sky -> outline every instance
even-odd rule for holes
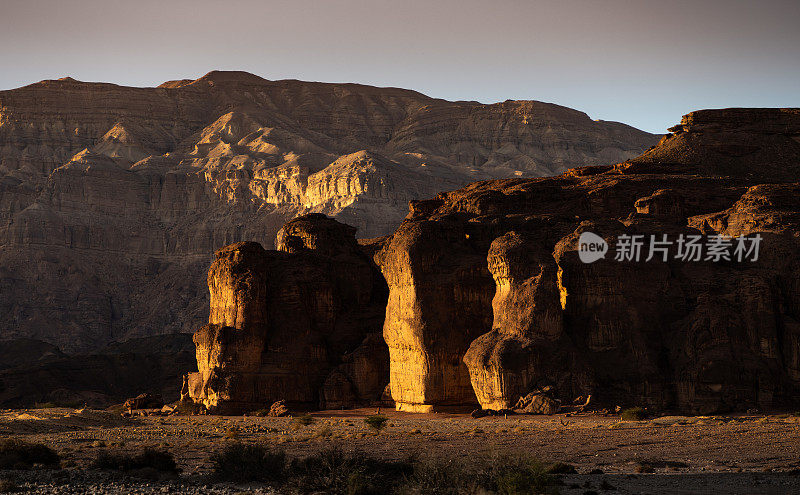
[[[413,89],[434,97],[490,103],[512,99],[529,99],[556,103],[584,111],[594,119],[620,121],[651,132],[662,133],[690,111],[703,108],[800,106],[800,1],[676,0],[439,0],[315,0],[101,0],[0,0],[0,89],[10,89],[41,80],[69,76],[82,81],[101,81],[134,86],[155,86],[166,80],[200,77],[211,70],[245,70],[266,78],[359,83]]]

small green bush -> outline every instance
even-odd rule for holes
[[[318,438],[329,438],[333,435],[333,431],[329,425],[325,425],[317,431],[315,432],[314,436]]]
[[[555,478],[549,474],[542,463],[523,457],[497,457],[485,459],[476,459],[468,461],[443,460],[429,460],[415,463],[413,473],[402,488],[401,493],[444,495],[457,495],[465,493],[496,493],[500,495],[521,495],[554,493],[555,489]]]
[[[338,448],[330,448],[303,459],[296,459],[291,464],[289,485],[298,493],[315,493],[319,492],[335,495],[380,495],[388,493],[413,471],[411,462],[401,462],[378,460],[359,452],[347,453]]]
[[[212,462],[214,466],[214,473],[217,478],[223,481],[241,482],[260,481],[277,481],[283,479],[286,473],[286,456],[283,450],[274,450],[262,445],[252,445],[237,443],[229,445],[221,452],[212,456]]]
[[[643,463],[641,463],[637,466],[636,471],[637,473],[648,474],[656,473],[655,472],[655,468],[649,464]]]
[[[385,416],[378,414],[372,415],[364,418],[364,422],[371,428],[376,431],[381,431],[386,425],[388,418]]]
[[[0,493],[14,493],[18,492],[22,490],[17,484],[17,483],[10,479],[4,478],[0,480]]]
[[[645,470],[639,472],[654,472],[654,468],[667,468],[675,470],[684,469],[690,467],[686,463],[679,461],[675,461],[655,459],[648,459],[637,461],[638,467],[636,468]]]
[[[96,469],[107,470],[129,471],[149,468],[161,472],[177,472],[177,466],[173,454],[167,451],[158,450],[150,448],[146,448],[139,455],[131,455],[119,453],[113,453],[105,451],[99,453],[91,466]]]
[[[556,479],[553,475],[552,468],[556,466],[556,471],[564,470],[564,466],[570,466],[562,463],[553,464],[548,468],[542,462],[523,456],[502,456],[478,462],[478,472],[480,473],[481,485],[483,489],[496,492],[500,495],[520,495],[557,493],[555,487]]]
[[[610,484],[607,479],[604,478],[599,486],[601,490],[606,491],[616,491],[616,487]]]
[[[360,452],[345,452],[339,446],[323,450],[304,458],[293,459],[287,464],[286,452],[260,445],[233,444],[212,458],[215,476],[221,481],[244,482],[281,482],[281,488],[292,494],[323,493],[333,495],[380,495],[392,493],[422,495],[458,495],[466,493],[494,493],[498,495],[523,495],[556,493],[556,479],[543,464],[524,457],[506,457],[447,460],[436,459],[423,461],[412,459],[397,461],[377,459]],[[553,472],[569,472],[565,464],[554,464]]]
[[[646,411],[640,407],[635,407],[623,410],[621,414],[621,419],[627,421],[639,421],[645,419],[647,415]]]
[[[60,462],[60,458],[58,454],[50,448],[42,444],[34,444],[25,442],[18,440],[5,440],[0,443],[0,469],[30,469],[35,464],[39,464],[50,467],[58,467]]]
[[[549,479],[541,472],[529,470],[514,470],[505,472],[498,476],[495,482],[497,486],[497,493],[500,495],[518,495],[541,494],[546,493],[551,488]]]
[[[414,463],[413,472],[401,490],[400,493],[435,495],[457,495],[466,491],[468,482],[471,487],[477,480],[473,472],[471,477],[467,465],[453,460],[432,459],[430,460],[418,461]]]

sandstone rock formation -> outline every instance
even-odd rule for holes
[[[610,164],[634,157],[656,141],[656,137],[618,123],[594,121],[581,112],[545,103],[510,101],[493,105],[436,100],[412,91],[356,85],[267,80],[243,72],[213,72],[196,80],[171,81],[157,88],[133,88],[63,79],[46,81],[0,93],[0,327],[0,339],[33,338],[53,343],[66,353],[93,351],[112,341],[164,333],[189,332],[201,325],[209,302],[201,285],[213,250],[238,241],[256,241],[270,249],[281,224],[297,215],[320,212],[357,227],[359,238],[389,234],[404,218],[409,202],[483,178],[550,175],[580,164]]]
[[[211,303],[209,323],[194,334],[199,371],[186,379],[187,396],[215,413],[239,413],[262,409],[279,400],[291,409],[352,406],[379,400],[388,381],[388,351],[378,337],[386,305],[386,287],[376,267],[354,239],[355,229],[319,214],[311,214],[289,221],[278,234],[279,251],[265,250],[255,242],[240,242],[219,250],[207,276]]]
[[[472,342],[464,359],[470,371],[473,389],[482,407],[499,410],[513,408],[515,399],[526,395],[538,384],[534,381],[540,369],[551,369],[555,365],[562,366],[561,360],[569,357],[563,350],[569,348],[564,335],[558,266],[551,253],[541,247],[536,237],[512,231],[492,241],[488,256],[488,266],[497,286],[492,305],[493,320],[491,332],[482,335]]]
[[[746,177],[754,181],[765,181],[792,182],[798,180],[795,167],[784,165],[795,163],[800,152],[800,109],[795,108],[779,109],[763,109],[735,108],[722,111],[712,110],[703,110],[692,112],[684,116],[681,123],[669,129],[672,133],[664,136],[659,144],[638,157],[624,164],[625,168],[655,166],[679,167],[704,175],[716,175]]]
[[[532,390],[550,385],[567,404],[579,396],[592,395],[592,404],[631,405],[696,412],[796,406],[800,402],[798,296],[800,241],[798,181],[800,177],[800,112],[796,109],[737,109],[689,113],[678,130],[641,157],[610,167],[583,167],[552,178],[486,181],[412,204],[410,214],[377,255],[390,290],[384,332],[391,356],[391,389],[398,409],[424,411],[479,404],[486,409],[510,408]],[[674,242],[682,235],[756,236],[761,236],[760,256],[755,260],[680,259],[674,244],[664,260],[659,250],[646,262],[651,247],[666,234]],[[578,236],[587,230],[607,240],[610,249],[605,258],[588,265],[579,259]],[[625,235],[643,235],[641,262],[615,259]]]

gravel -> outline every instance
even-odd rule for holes
[[[89,495],[122,494],[161,494],[165,493],[180,494],[236,494],[271,495],[279,493],[264,484],[251,484],[237,485],[226,483],[212,483],[201,477],[176,477],[157,479],[142,478],[109,471],[70,469],[54,470],[36,469],[28,471],[20,471],[0,470],[0,480],[9,480],[20,489],[17,493],[42,494],[85,494]]]

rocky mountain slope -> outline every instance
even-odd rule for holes
[[[800,109],[734,109],[691,113],[658,146],[635,159],[613,165],[576,168],[556,177],[483,181],[412,204],[408,217],[392,235],[365,247],[383,273],[389,290],[382,333],[389,350],[391,394],[399,410],[422,412],[475,407],[507,410],[532,391],[549,389],[550,399],[572,404],[574,398],[591,396],[594,404],[634,406],[699,413],[748,409],[795,408],[800,404],[800,170]],[[237,404],[236,371],[227,356],[244,353],[254,335],[267,339],[280,336],[219,315],[242,315],[266,329],[287,317],[316,314],[291,303],[280,314],[266,310],[274,298],[263,298],[261,262],[235,264],[237,280],[253,280],[248,285],[215,276],[231,253],[246,250],[236,244],[221,251],[208,277],[212,293],[222,288],[212,307],[210,322],[227,324],[225,339],[216,339],[236,352],[206,360],[205,328],[197,332],[199,370],[235,370],[217,389],[232,393],[227,402]],[[289,360],[286,384],[309,374],[296,360]],[[347,293],[327,295],[301,292],[322,307]],[[341,245],[318,237],[313,251],[326,253]],[[349,283],[348,293],[374,287],[370,278]],[[285,259],[265,272],[278,274],[295,264]],[[589,240],[604,254],[589,260]],[[303,391],[307,401],[313,401],[323,389]],[[332,364],[324,361],[316,370],[327,374]],[[374,352],[376,370],[386,354]],[[273,401],[275,387],[261,397]],[[326,334],[327,341],[336,342],[335,334]]]
[[[2,342],[0,357],[0,408],[25,408],[40,404],[79,407],[85,404],[96,407],[103,407],[120,403],[145,391],[162,396],[165,401],[177,401],[182,376],[197,369],[194,346],[190,334],[172,334],[132,339],[125,342],[114,342],[89,354],[65,355],[51,344],[29,339],[18,339]]]
[[[485,178],[553,175],[571,166],[613,163],[637,156],[658,138],[619,123],[594,121],[581,112],[551,104],[529,101],[509,101],[492,105],[436,100],[412,91],[356,85],[267,80],[243,72],[212,72],[197,80],[170,81],[157,88],[134,88],[64,79],[46,81],[0,93],[0,326],[0,339],[33,338],[53,343],[66,353],[94,350],[113,340],[193,330],[203,323],[209,299],[202,282],[214,250],[236,241],[256,241],[271,248],[280,225],[299,214],[324,213],[356,227],[360,238],[390,233],[405,217],[408,203]]]

